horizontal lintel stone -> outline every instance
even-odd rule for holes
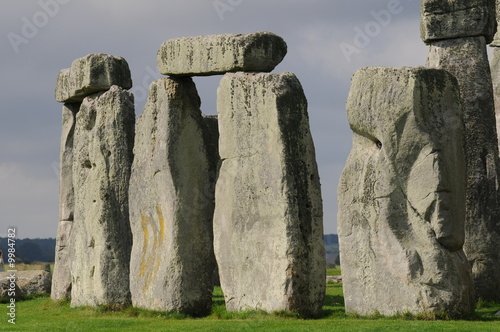
[[[426,43],[438,40],[467,37],[484,36],[489,44],[491,42],[496,31],[495,4],[495,0],[455,0],[451,1],[435,0],[422,0],[421,11],[421,38]]]
[[[85,97],[96,92],[108,90],[113,84],[129,90],[132,86],[132,82],[130,70],[128,64],[124,58],[105,54],[89,54],[87,56],[74,60],[70,68],[61,70],[58,75],[55,93],[55,99],[59,102],[73,103],[82,102]]]
[[[210,35],[194,37],[187,37],[168,40],[162,44],[158,52],[157,59],[160,73],[164,75],[195,76],[202,76],[223,74],[227,72],[247,71],[262,72],[270,72],[282,61],[287,52],[287,46],[284,40],[277,35],[269,32],[258,32],[249,34],[230,34]]]

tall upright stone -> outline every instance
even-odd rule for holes
[[[387,315],[408,312],[416,314],[445,312],[457,316],[473,312],[475,303],[473,282],[467,260],[462,248],[464,242],[465,190],[465,161],[463,149],[463,127],[458,86],[455,78],[443,70],[419,68],[364,68],[354,74],[347,104],[347,115],[353,134],[353,146],[340,180],[338,192],[339,207],[338,226],[345,304],[347,312],[365,315],[376,313]]]
[[[320,187],[313,142],[310,133],[306,99],[298,79],[291,73],[274,74],[238,72],[225,74],[218,88],[218,105],[220,141],[219,149],[222,162],[216,187],[216,204],[214,218],[214,243],[221,284],[224,294],[228,311],[255,310],[277,311],[282,310],[296,312],[304,316],[318,316],[321,312],[325,289],[325,255],[323,243],[322,206]]]
[[[216,147],[216,120],[203,118],[200,109],[200,101],[192,78],[164,78],[151,83],[148,101],[136,126],[135,155],[130,184],[130,218],[133,236],[133,243],[131,259],[130,284],[133,306],[147,309],[179,312],[194,315],[208,314],[211,308],[213,287],[212,276],[215,266],[215,259],[213,251],[213,229],[214,191],[218,158]]]
[[[55,259],[54,270],[52,277],[51,298],[54,300],[60,300],[70,298],[71,290],[71,276],[70,267],[71,263],[70,248],[71,244],[69,240],[74,219],[74,202],[73,171],[73,145],[76,116],[81,103],[69,104],[63,104],[62,115],[62,129],[60,153],[60,173],[59,196],[59,220],[57,233]]]
[[[73,175],[75,202],[74,222],[70,238],[72,253],[71,275],[72,279],[71,306],[126,305],[130,303],[129,278],[129,267],[132,239],[129,220],[128,199],[128,191],[130,174],[133,157],[134,130],[135,122],[133,95],[120,87],[112,86],[108,91],[96,93],[85,97],[76,118],[74,141],[74,152]]]
[[[490,60],[490,67],[492,79],[492,83],[494,100],[495,110],[496,126],[497,138],[500,145],[500,47],[494,46],[493,51],[492,57]]]
[[[498,187],[500,166],[491,74],[485,45],[492,40],[496,29],[495,0],[458,0],[452,1],[422,0],[422,40],[430,46],[426,67],[446,69],[457,78],[463,103],[463,116],[465,123],[465,151],[467,163],[467,183],[465,237],[464,249],[472,268],[477,296],[486,300],[500,301],[500,200]],[[439,24],[428,24],[434,16]],[[445,33],[449,31],[457,31],[453,34]]]
[[[493,49],[493,53],[490,62],[490,67],[492,79],[493,91],[495,110],[497,136],[500,145],[500,33],[498,30],[494,37],[494,39],[490,45]],[[500,1],[496,0],[496,12],[497,28],[500,20]]]
[[[59,219],[54,271],[51,296],[55,300],[71,297],[71,294],[78,294],[72,305],[114,304],[114,298],[119,303],[126,303],[119,295],[107,296],[113,292],[101,289],[93,295],[93,282],[95,278],[97,288],[107,287],[114,282],[109,280],[103,283],[100,279],[121,276],[121,272],[115,274],[116,266],[126,268],[128,278],[129,253],[131,244],[127,204],[120,207],[120,212],[113,211],[119,207],[107,210],[111,205],[123,202],[122,188],[130,175],[130,166],[132,155],[134,112],[132,95],[123,90],[132,87],[130,71],[127,62],[122,58],[104,54],[91,54],[73,61],[71,67],[60,71],[56,82],[55,97],[57,101],[64,102],[60,158],[60,180]],[[77,114],[85,99],[85,111],[79,116],[87,119],[86,127],[78,128]],[[94,194],[101,197],[90,202],[81,198],[88,194],[89,188],[98,189]],[[124,236],[124,242],[119,244],[115,236]],[[90,238],[90,249],[81,242]],[[108,234],[107,231],[113,232],[125,228],[118,234]],[[99,143],[95,146],[85,146],[87,142]],[[86,164],[78,164],[78,158],[86,160]],[[118,292],[129,292],[117,286]],[[111,130],[106,134],[100,126]],[[99,126],[95,128],[96,119],[100,119]],[[94,273],[101,273],[100,277],[93,278]],[[100,258],[99,256],[102,251],[109,251]],[[116,171],[115,167],[123,167],[122,171]],[[115,161],[122,164],[109,165]],[[118,132],[116,137],[107,137]],[[104,91],[112,91],[102,96]],[[128,123],[132,118],[132,128]],[[93,277],[88,278],[89,270]],[[114,113],[118,117],[113,121]],[[117,97],[116,104],[112,98]],[[100,206],[102,211],[96,212]],[[92,223],[100,223],[97,227]],[[103,119],[103,114],[109,118]]]

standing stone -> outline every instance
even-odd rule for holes
[[[62,112],[62,129],[60,153],[60,173],[59,196],[59,220],[56,243],[54,271],[52,278],[51,298],[54,300],[62,300],[70,297],[71,291],[71,276],[70,267],[72,260],[70,254],[70,248],[71,244],[69,240],[74,219],[74,202],[73,171],[73,146],[76,115],[80,106],[79,102],[74,104],[64,104]]]
[[[500,200],[498,189],[499,180],[499,151],[495,120],[495,115],[491,74],[487,56],[485,36],[443,40],[430,43],[429,55],[426,66],[432,68],[441,68],[447,70],[457,78],[463,104],[463,116],[465,124],[465,150],[467,165],[467,184],[465,241],[464,250],[469,260],[473,273],[477,296],[486,300],[500,301],[500,216],[499,212]]]
[[[239,34],[226,34],[179,38],[169,40],[162,44],[158,52],[157,60],[161,75],[181,75],[186,76],[223,74],[227,72],[246,71],[255,71],[270,72],[282,61],[287,52],[287,45],[281,37],[269,32],[258,32],[247,35]]]
[[[492,57],[490,61],[490,65],[492,80],[493,91],[495,110],[496,126],[497,138],[500,145],[500,47],[493,47],[493,53]]]
[[[304,316],[318,316],[321,312],[325,290],[325,255],[323,242],[322,205],[320,186],[312,138],[310,133],[306,99],[298,79],[291,73],[273,74],[228,73],[223,77],[218,90],[218,105],[220,140],[219,150],[222,162],[216,187],[216,205],[214,217],[214,245],[227,311],[253,310],[278,311],[283,310],[297,312]]]
[[[213,249],[213,229],[214,191],[217,165],[216,138],[208,131],[200,110],[200,101],[192,78],[163,78],[152,83],[147,104],[137,122],[134,152],[135,156],[130,183],[130,215],[133,238],[131,261],[130,286],[133,306],[147,309],[179,312],[194,315],[204,315],[210,312],[212,300],[212,276],[215,265]]]
[[[500,145],[500,34],[497,29],[497,33],[495,34],[493,42],[489,45],[493,47],[493,53],[492,57],[490,61],[490,67],[492,79],[493,91],[495,110],[497,137]],[[496,2],[496,10],[497,28],[500,18],[500,1],[498,0]]]
[[[338,226],[345,305],[348,313],[394,315],[398,313],[439,313],[443,311],[451,315],[467,314],[474,311],[474,288],[466,256],[462,250],[464,240],[465,162],[462,145],[463,131],[459,93],[456,79],[443,70],[421,69],[364,68],[354,74],[347,104],[347,115],[353,134],[353,146],[340,180],[338,192],[339,205]]]
[[[109,91],[96,93],[85,98],[76,117],[76,123],[74,139],[74,152],[73,177],[75,200],[74,224],[71,231],[70,242],[72,246],[71,256],[72,260],[71,271],[72,279],[71,306],[125,305],[130,303],[129,280],[129,266],[132,241],[128,212],[128,190],[133,151],[135,116],[134,112],[133,95],[117,86],[112,86]]]

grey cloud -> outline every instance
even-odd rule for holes
[[[352,74],[358,67],[383,65],[392,66],[423,64],[426,48],[420,40],[418,31],[419,1],[400,0],[404,10],[391,18],[391,23],[384,27],[348,64],[339,46],[343,42],[352,43],[356,27],[364,28],[366,24],[374,19],[370,12],[384,10],[392,0],[307,0],[243,0],[220,17],[212,0],[169,1],[73,0],[60,7],[58,13],[49,19],[27,43],[19,45],[19,52],[15,53],[7,37],[11,31],[22,36],[23,16],[30,21],[41,9],[39,2],[50,3],[58,0],[0,1],[0,12],[5,13],[0,21],[0,66],[1,78],[0,101],[0,164],[16,165],[17,174],[0,167],[0,172],[11,176],[0,177],[0,209],[3,219],[17,225],[24,237],[55,236],[57,225],[57,179],[54,174],[53,163],[58,160],[61,105],[54,101],[53,93],[57,71],[69,66],[73,60],[91,53],[102,52],[125,57],[131,68],[135,89],[146,89],[155,76],[150,73],[156,69],[156,52],[161,43],[168,39],[183,36],[235,32],[246,33],[263,30],[272,31],[282,36],[289,44],[289,54],[276,70],[295,72],[300,79],[309,102],[309,113],[322,182],[325,211],[325,232],[336,232],[336,186],[351,144],[351,136],[345,116],[345,104]],[[215,113],[215,95],[219,77],[195,79],[202,99],[202,110],[207,113]],[[141,114],[145,98],[136,102],[136,113]]]

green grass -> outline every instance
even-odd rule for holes
[[[327,271],[326,275],[329,276],[334,276],[341,275],[340,267],[338,267],[331,269],[327,269]]]
[[[226,311],[221,288],[215,288],[213,308],[210,316],[202,318],[193,318],[178,314],[143,310],[131,307],[119,310],[107,307],[91,308],[71,308],[68,301],[55,302],[45,296],[17,303],[16,325],[8,324],[5,314],[1,314],[0,331],[132,331],[295,331],[406,331],[482,331],[500,331],[500,317],[494,317],[495,313],[500,310],[500,304],[481,302],[475,316],[467,320],[428,320],[424,317],[417,317],[410,315],[403,315],[388,318],[375,315],[371,317],[358,317],[345,314],[341,284],[328,284],[322,318],[315,320],[300,319],[296,315],[281,312],[271,314],[255,311],[236,313]],[[333,275],[334,271],[328,271]]]

